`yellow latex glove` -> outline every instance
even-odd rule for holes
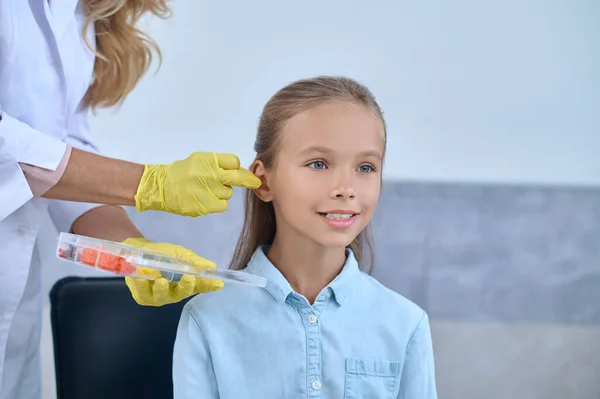
[[[126,283],[131,292],[133,298],[139,305],[150,306],[160,306],[178,302],[197,293],[204,293],[221,289],[223,286],[223,282],[219,280],[206,278],[198,278],[194,276],[187,275],[183,275],[178,282],[169,283],[167,279],[160,277],[154,280],[148,280],[140,278],[125,277]],[[181,246],[165,243],[154,243],[144,238],[130,238],[122,242],[123,244],[138,248],[176,257],[192,261],[196,265],[203,267],[215,268],[216,264],[197,255],[190,250]],[[152,269],[148,269],[149,273],[158,273]]]
[[[230,154],[196,152],[187,158],[168,165],[146,165],[135,198],[137,211],[158,210],[193,217],[214,213],[222,212],[227,209],[227,200],[231,198],[233,191],[232,186],[238,186],[257,190],[261,185],[261,181],[250,171],[240,167],[240,162],[237,156]]]

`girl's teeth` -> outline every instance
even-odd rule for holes
[[[349,219],[354,215],[351,214],[326,214],[325,216],[330,219],[344,220]]]

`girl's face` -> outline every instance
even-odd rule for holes
[[[273,169],[265,171],[261,163],[255,164],[254,172],[264,181],[263,187],[256,192],[264,201],[273,201],[277,225],[277,235],[285,234],[299,244],[310,241],[326,248],[342,248],[348,246],[366,226],[372,217],[379,197],[381,185],[381,172],[385,143],[383,126],[379,118],[366,107],[348,102],[335,102],[304,112],[293,118],[282,132],[280,151]]]

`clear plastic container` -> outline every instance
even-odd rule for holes
[[[202,269],[183,259],[131,247],[120,243],[66,233],[60,233],[56,254],[58,259],[106,271],[118,275],[136,277],[153,280],[159,277],[164,277],[170,282],[178,280],[184,274],[205,278],[212,278],[228,283],[235,283],[259,287],[265,287],[267,282],[264,278],[241,271],[213,268]]]

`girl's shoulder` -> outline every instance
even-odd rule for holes
[[[202,319],[213,320],[229,314],[240,314],[240,312],[253,311],[257,308],[263,307],[270,302],[268,300],[268,293],[263,288],[259,288],[237,284],[232,284],[225,283],[222,289],[213,292],[198,294],[188,301],[184,309],[192,314],[197,320]]]
[[[384,313],[392,320],[396,320],[400,319],[417,324],[427,315],[424,309],[416,303],[399,293],[389,288],[372,276],[361,272],[361,276],[360,281],[356,288],[360,292],[356,297],[368,298],[369,305]]]

